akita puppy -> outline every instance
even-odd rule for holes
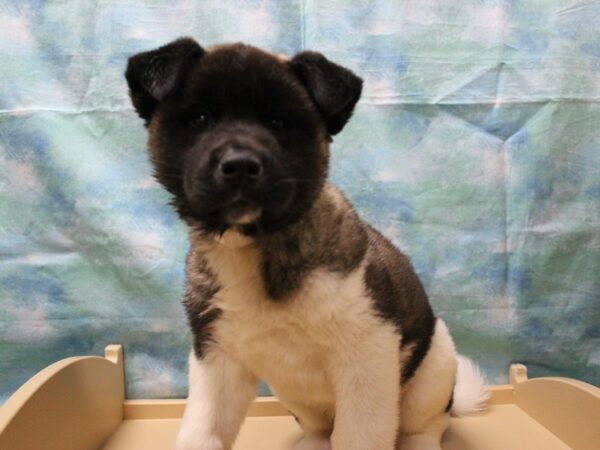
[[[174,207],[189,227],[190,250],[187,259],[187,285],[184,303],[195,340],[189,360],[189,397],[176,445],[177,450],[230,450],[261,378],[296,417],[306,435],[295,450],[439,450],[442,433],[448,427],[450,413],[465,414],[483,409],[487,394],[476,366],[457,357],[453,341],[443,321],[435,317],[425,292],[407,257],[371,226],[362,221],[342,193],[327,181],[330,142],[348,121],[361,94],[362,80],[349,70],[330,61],[318,52],[304,51],[288,59],[241,43],[205,49],[191,38],[182,38],[157,49],[130,57],[126,73],[133,105],[148,127],[150,155],[158,181],[172,194]]]

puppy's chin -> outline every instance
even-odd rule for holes
[[[250,206],[243,208],[239,209],[235,209],[229,210],[226,214],[226,220],[229,225],[248,225],[256,222],[260,217],[262,213],[262,209],[257,206]]]
[[[297,196],[298,192],[293,184],[289,183],[281,188],[273,190],[263,194],[262,198],[248,198],[251,196],[236,196],[232,199],[225,195],[205,195],[192,194],[187,197],[184,204],[187,208],[181,217],[189,224],[195,228],[209,234],[213,233],[221,234],[228,229],[235,229],[246,236],[255,236],[259,234],[268,234],[280,231],[294,222],[309,208],[312,202],[308,202],[301,196]]]

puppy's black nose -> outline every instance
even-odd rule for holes
[[[217,168],[218,176],[225,181],[229,183],[250,183],[257,182],[262,179],[264,171],[263,165],[258,157],[246,150],[231,150],[226,152],[221,159]]]

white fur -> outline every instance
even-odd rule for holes
[[[414,375],[404,386],[404,394],[401,401],[401,409],[402,419],[400,432],[404,437],[400,439],[398,448],[403,450],[408,449],[441,449],[440,443],[442,435],[449,423],[449,416],[445,411],[453,389],[456,366],[456,354],[454,344],[446,326],[442,320],[438,319],[435,326],[430,348]]]
[[[226,353],[214,348],[211,353],[201,360],[197,359],[193,352],[189,356],[189,393],[182,424],[177,437],[175,448],[179,450],[229,450],[236,437],[247,410],[255,395],[257,381],[255,377],[237,364]]]
[[[325,436],[308,435],[298,443],[294,448],[294,450],[331,450],[331,444],[329,438]]]
[[[458,355],[458,367],[456,377],[456,383],[454,391],[454,402],[451,412],[453,417],[457,417],[475,414],[483,412],[487,407],[487,403],[490,397],[490,392],[487,390],[485,380],[478,367],[472,360],[462,355]]]
[[[297,295],[279,303],[267,299],[261,283],[258,250],[252,241],[228,230],[219,240],[202,243],[202,251],[222,287],[213,303],[222,313],[211,333],[217,346],[209,347],[203,360],[190,357],[190,393],[176,450],[229,450],[251,399],[256,380],[263,377],[283,404],[295,413],[308,436],[296,446],[296,450],[348,450],[393,450],[399,431],[413,435],[404,439],[403,450],[421,448],[410,443],[425,441],[437,442],[438,450],[441,435],[448,425],[448,413],[442,413],[452,391],[456,366],[456,355],[453,342],[444,323],[438,319],[430,350],[413,377],[400,393],[400,370],[406,354],[399,353],[400,339],[394,326],[376,316],[364,282],[364,264],[346,276],[318,269],[309,274]],[[399,401],[402,418],[398,417]]]

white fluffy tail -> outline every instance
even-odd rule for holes
[[[459,354],[457,357],[458,364],[456,376],[456,381],[453,393],[453,404],[451,410],[451,415],[457,417],[481,413],[487,409],[487,403],[490,397],[490,393],[486,387],[485,380],[477,365],[470,359]]]

